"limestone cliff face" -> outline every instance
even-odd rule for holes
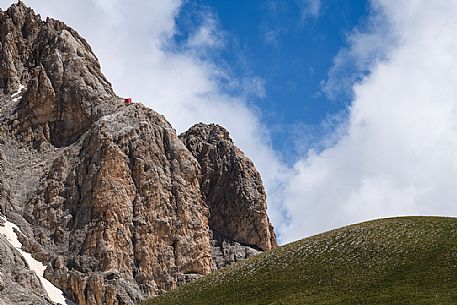
[[[0,304],[10,304],[27,305],[31,304],[38,305],[50,305],[53,303],[47,298],[45,290],[41,286],[41,284],[35,273],[27,268],[27,264],[19,252],[0,234]]]
[[[268,250],[277,245],[275,235],[266,212],[266,195],[260,175],[255,168],[253,163],[235,146],[227,130],[220,126],[212,124],[207,125],[201,123],[194,126],[180,136],[187,147],[197,159],[201,167],[201,174],[200,182],[202,193],[210,211],[209,225],[211,229],[233,240],[264,250]]]
[[[169,290],[211,271],[275,246],[274,234],[266,214],[265,194],[260,177],[253,165],[233,144],[221,127],[212,125],[193,128],[180,139],[164,117],[139,104],[126,105],[117,97],[101,72],[99,63],[88,45],[74,30],[53,19],[43,20],[19,1],[0,15],[0,212],[22,230],[21,242],[25,250],[47,266],[44,276],[79,305],[133,304],[153,295]],[[13,292],[0,288],[0,300],[10,298]],[[15,291],[33,289],[19,281]],[[44,297],[33,304],[47,304],[48,300]],[[34,297],[39,298],[42,294],[38,288]],[[5,255],[0,251],[0,261]]]
[[[2,43],[0,53],[0,86],[5,94],[12,94],[21,84],[26,85],[28,89],[20,106],[21,127],[25,132],[31,128],[56,146],[66,145],[76,140],[100,114],[106,103],[115,96],[110,84],[101,73],[99,64],[89,45],[73,30],[60,21],[48,19],[44,23],[39,16],[20,2],[12,6],[4,13],[0,14],[0,39]]]
[[[178,283],[195,274],[203,275],[210,271],[211,264],[208,231],[208,210],[202,201],[198,186],[198,165],[176,136],[175,132],[163,118],[154,112],[137,105],[127,107],[122,105],[117,112],[101,118],[78,142],[66,149],[55,159],[47,175],[45,184],[26,204],[23,215],[34,227],[34,233],[40,244],[44,244],[56,254],[53,266],[48,268],[47,275],[51,279],[79,304],[115,304],[120,297],[126,304],[133,294],[135,302],[141,300],[143,295],[153,295],[176,287]],[[51,205],[54,212],[48,213]]]

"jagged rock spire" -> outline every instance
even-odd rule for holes
[[[197,159],[201,167],[202,174],[200,180],[201,189],[210,211],[209,225],[211,229],[238,242],[267,250],[277,246],[274,231],[269,221],[266,211],[266,196],[261,177],[251,160],[245,156],[241,150],[235,146],[226,129],[218,125],[212,124],[208,125],[201,123],[195,125],[186,132],[179,136],[186,146]]]

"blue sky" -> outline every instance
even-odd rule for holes
[[[311,1],[296,0],[286,1],[239,0],[231,1],[221,1],[201,0],[186,2],[177,18],[177,31],[174,37],[178,45],[186,41],[193,30],[204,22],[203,16],[213,15],[223,39],[223,46],[207,54],[218,66],[223,67],[235,78],[242,79],[257,77],[264,89],[260,94],[250,94],[246,99],[260,109],[264,123],[270,127],[274,149],[278,151],[291,163],[297,156],[297,150],[306,150],[319,142],[320,138],[329,132],[322,123],[328,115],[334,114],[345,110],[350,102],[350,92],[329,98],[322,89],[338,52],[348,44],[347,36],[356,26],[363,24],[369,13],[369,3],[364,0],[347,1],[343,0],[323,1],[314,1],[314,12]],[[296,143],[297,133],[308,140]],[[230,85],[222,82],[221,86],[230,90]]]
[[[24,0],[44,17],[49,16],[63,20],[87,39],[100,61],[103,70],[118,95],[131,97],[164,115],[179,134],[198,122],[217,123],[227,128],[235,142],[255,164],[261,174],[267,193],[268,213],[282,243],[341,226],[375,218],[406,215],[435,215],[456,216],[457,180],[457,34],[457,0],[350,0],[203,1],[161,0],[154,1],[94,0]],[[0,0],[1,9],[6,9],[14,0]]]

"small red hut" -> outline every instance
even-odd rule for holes
[[[125,98],[124,101],[125,104],[132,104],[132,99],[130,98]]]

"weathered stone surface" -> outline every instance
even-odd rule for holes
[[[42,305],[52,305],[52,303],[47,297],[46,293],[42,287],[40,282],[34,272],[29,269],[27,264],[19,252],[9,244],[9,242],[0,233],[0,304],[10,304],[27,305],[31,304]]]
[[[227,130],[220,126],[213,124],[208,125],[200,123],[194,126],[180,136],[181,140],[197,159],[201,167],[201,174],[200,183],[202,192],[210,212],[209,227],[213,230],[237,242],[256,247],[262,250],[269,250],[277,245],[275,235],[266,211],[266,195],[260,175],[255,168],[253,163],[234,144]]]
[[[211,271],[211,252],[208,234],[208,211],[202,200],[198,182],[198,164],[178,138],[169,124],[158,114],[139,105],[124,106],[116,113],[103,117],[73,146],[62,150],[62,154],[55,159],[39,192],[26,203],[23,216],[32,224],[36,240],[57,255],[52,266],[45,274],[79,304],[118,304],[116,300],[121,299],[126,304],[174,288],[185,274],[205,274]]]
[[[216,232],[210,231],[211,248],[212,262],[212,269],[215,270],[223,268],[232,264],[246,259],[252,256],[254,256],[260,253],[260,251],[249,246],[243,245],[239,243],[234,241],[230,238],[221,235]]]
[[[44,276],[79,305],[109,305],[133,304],[209,273],[213,269],[220,268],[275,246],[274,234],[266,215],[265,194],[260,177],[250,161],[236,148],[228,137],[206,138],[196,132],[183,143],[163,116],[138,104],[126,105],[116,96],[100,70],[100,65],[88,45],[74,30],[53,19],[42,20],[20,1],[0,15],[0,212],[21,228],[24,235],[19,238],[24,248],[47,267]],[[195,149],[197,140],[208,149],[209,155]],[[22,287],[30,282],[26,276],[15,282]],[[15,295],[6,291],[0,297],[11,298]],[[9,279],[0,276],[4,288]],[[225,207],[218,212],[214,209],[218,204]],[[37,286],[36,295],[41,296],[42,288]],[[238,208],[240,213],[234,213],[233,208]],[[225,195],[220,192],[227,187]]]
[[[101,72],[99,64],[89,45],[73,30],[61,22],[50,18],[44,21],[21,2],[14,4],[5,12],[0,14],[0,41],[2,42],[0,50],[0,87],[5,94],[11,94],[20,88],[21,84],[28,88],[18,106],[18,118],[21,123],[20,133],[25,133],[40,128],[40,135],[48,140],[55,146],[63,146],[74,142],[90,125],[97,118],[110,107],[109,101],[116,98],[110,84]]]

